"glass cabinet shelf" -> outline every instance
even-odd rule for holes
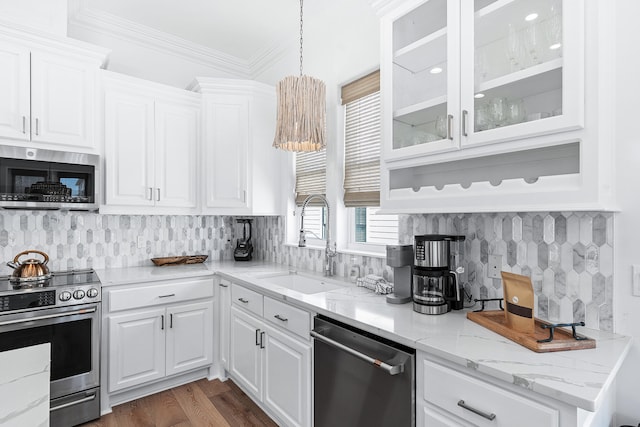
[[[399,109],[394,112],[394,120],[415,126],[423,124],[431,121],[435,121],[437,114],[442,114],[446,113],[447,96],[446,95]],[[433,111],[437,109],[437,113]],[[434,107],[441,107],[439,108],[432,108]]]
[[[420,39],[396,51],[394,55],[394,63],[399,66],[413,73],[418,73],[428,70],[435,66],[446,62],[447,52],[447,29],[443,28]]]

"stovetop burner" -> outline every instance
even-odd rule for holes
[[[80,269],[76,270],[72,270],[52,272],[50,278],[30,281],[22,281],[20,282],[12,280],[12,276],[4,276],[0,277],[0,293],[9,291],[16,292],[23,290],[27,291],[36,288],[46,288],[60,286],[77,286],[93,284],[99,285],[99,279],[93,269]]]

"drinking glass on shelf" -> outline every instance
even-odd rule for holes
[[[496,127],[503,126],[505,122],[507,115],[507,102],[506,98],[501,97],[491,98],[488,105],[490,122]]]
[[[475,109],[475,131],[477,132],[484,131],[489,129],[490,121],[489,113],[486,102],[482,104],[478,104]]]
[[[474,54],[475,66],[474,72],[475,76],[475,82],[476,86],[486,81],[487,74],[488,68],[487,58],[487,54],[485,49],[481,47],[476,47]]]
[[[545,31],[549,50],[557,52],[560,54],[560,49],[562,46],[562,21],[560,8],[561,6],[556,2],[550,7],[550,16],[546,22],[545,20]]]
[[[507,55],[510,62],[512,72],[516,71],[523,68],[522,63],[522,46],[521,35],[513,24],[508,24],[507,47]]]
[[[508,102],[507,107],[507,120],[508,124],[513,124],[522,123],[526,116],[524,105],[524,101],[522,99],[513,100]]]
[[[436,133],[439,137],[443,139],[447,137],[447,117],[443,115],[438,115],[436,118],[436,122],[435,127]]]
[[[541,38],[540,29],[537,24],[531,24],[526,30],[525,36],[526,42],[527,51],[532,65],[538,64],[542,62],[542,59],[540,54],[541,50]]]

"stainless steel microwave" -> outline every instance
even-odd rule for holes
[[[99,206],[99,156],[90,154],[0,145],[0,207],[8,209],[57,209],[80,210],[97,210]]]

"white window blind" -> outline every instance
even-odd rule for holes
[[[314,152],[302,152],[296,153],[296,205],[301,206],[306,197],[312,194],[326,194],[326,149]],[[311,204],[316,206],[319,201],[314,199]]]
[[[347,207],[379,206],[380,194],[380,95],[379,91],[361,97],[346,104],[345,121],[345,167],[344,190],[344,202]]]

